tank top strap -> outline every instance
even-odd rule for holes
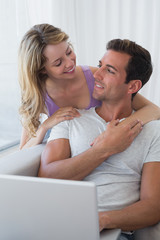
[[[88,106],[87,108],[86,106],[86,109],[90,109],[91,107],[100,106],[101,104],[102,103],[98,100],[94,99],[92,95],[93,93],[94,88],[94,84],[95,78],[94,80],[93,74],[89,67],[90,66],[81,66],[83,72],[88,86],[90,97],[90,102]]]
[[[50,97],[47,92],[46,90],[45,97],[45,102],[48,112],[49,116],[51,116],[54,112],[58,110],[59,108]]]
[[[86,66],[81,66],[82,69],[86,79],[90,94],[94,93],[93,92],[94,84],[94,79],[93,74],[89,67],[89,66],[84,65]]]

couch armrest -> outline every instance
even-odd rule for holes
[[[156,224],[156,225],[145,228],[144,229],[136,230],[134,234],[135,238],[135,240],[148,240],[146,239],[152,240],[156,240],[160,239],[160,223]]]
[[[43,144],[36,145],[36,146],[25,149],[19,150],[0,159],[0,174],[23,175],[21,176],[37,176],[38,171],[40,162],[40,157],[45,145],[45,143],[41,143]]]

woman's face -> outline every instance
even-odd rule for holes
[[[46,61],[44,67],[45,65],[45,72],[51,80],[52,79],[61,79],[70,78],[74,77],[75,73],[76,61],[76,56],[75,54],[68,43],[69,42],[64,41],[60,43],[55,45],[51,45],[51,44],[46,46],[43,53],[47,60]]]

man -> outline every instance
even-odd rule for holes
[[[132,114],[132,99],[136,93],[149,79],[152,72],[151,58],[149,52],[140,46],[129,40],[124,40],[116,39],[109,42],[107,46],[107,51],[103,57],[99,62],[99,68],[95,74],[95,78],[94,97],[102,101],[102,106],[88,110],[80,110],[81,117],[68,121],[62,122],[53,128],[47,145],[42,155],[42,159],[39,172],[39,176],[48,177],[92,181],[96,182],[98,199],[100,230],[105,229],[120,228],[124,232],[121,239],[132,239],[131,231],[152,225],[160,221],[160,207],[159,203],[160,195],[160,130],[160,125],[159,121],[154,121],[146,124],[141,132],[127,149],[121,153],[122,149],[117,150],[118,145],[114,146],[114,141],[115,133],[113,125],[118,125],[118,119],[122,120]],[[109,145],[106,152],[106,141]],[[120,143],[123,138],[119,139]]]

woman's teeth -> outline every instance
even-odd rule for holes
[[[71,72],[75,69],[75,65],[73,68],[68,71],[67,72],[67,73]]]

